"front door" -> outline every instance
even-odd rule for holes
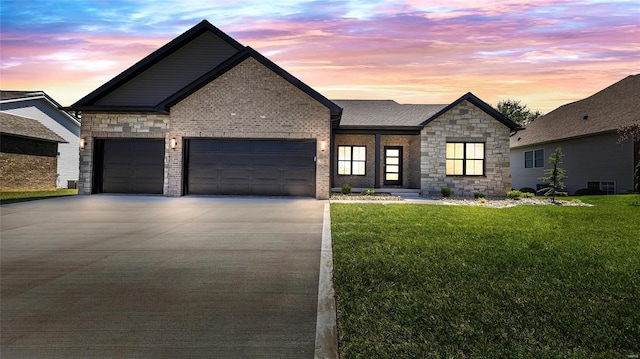
[[[402,185],[402,146],[384,146],[384,185]]]

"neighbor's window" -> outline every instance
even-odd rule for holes
[[[525,151],[524,155],[525,157],[525,168],[533,168],[544,167],[544,150],[540,149],[542,150],[529,151]]]
[[[338,175],[365,175],[366,161],[366,146],[338,146]]]
[[[446,143],[446,175],[484,175],[484,162],[485,158],[484,151],[485,143]]]
[[[601,191],[606,194],[615,194],[615,182],[611,181],[596,181],[592,182],[587,182],[587,188],[590,190],[597,190]]]

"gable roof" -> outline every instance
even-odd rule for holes
[[[469,92],[464,95],[455,101],[434,114],[425,121],[421,123],[421,126],[425,126],[440,116],[453,108],[459,104],[464,101],[468,101],[489,115],[514,131],[521,129],[521,127],[488,104],[481,100],[470,92]]]
[[[77,110],[99,108],[108,108],[114,110],[119,110],[126,109],[134,111],[158,111],[153,106],[158,102],[166,98],[166,95],[159,100],[152,103],[125,105],[118,105],[111,101],[101,104],[99,102],[104,99],[129,82],[144,75],[144,73],[168,58],[170,56],[199,38],[200,36],[208,34],[213,35],[229,47],[233,48],[233,52],[241,51],[244,47],[238,42],[205,20],[202,21],[184,33],[160,48],[100,87],[78,101],[71,106],[70,109]],[[186,85],[186,83],[179,84],[180,79],[177,79],[173,87],[177,90]],[[210,69],[211,65],[209,63],[209,68],[196,75],[196,78]],[[156,93],[149,94],[150,100],[156,97]],[[223,61],[229,56],[225,56],[225,58],[219,59],[218,63]],[[164,72],[165,78],[172,75]],[[201,65],[206,67],[206,63]]]
[[[80,127],[80,120],[75,116],[64,110],[60,104],[47,94],[43,91],[19,91],[11,90],[7,91],[3,90],[0,90],[0,104],[5,103],[14,103],[24,101],[40,99],[44,100],[46,102],[51,106],[59,111],[64,117],[68,119],[70,123],[77,127]]]
[[[165,111],[169,111],[169,108],[181,101],[228,71],[245,60],[250,57],[256,60],[296,87],[322,104],[330,110],[332,121],[339,121],[342,110],[339,106],[316,91],[280,67],[250,47],[248,46],[221,64],[160,103],[156,107]]]
[[[342,109],[322,95],[250,47],[245,47],[205,20],[203,21],[142,60],[110,81],[72,105],[69,109],[74,111],[133,112],[157,112],[168,113],[171,107],[248,58],[253,58],[325,106],[330,110],[332,122],[335,127],[339,123]],[[192,71],[191,78],[184,77],[182,83],[175,81],[168,87],[162,89],[154,88],[152,94],[146,96],[147,103],[133,103],[130,99],[136,96],[126,96],[131,93],[140,93],[134,89],[124,90],[120,97],[113,94],[120,89],[124,89],[132,81],[143,78],[146,72],[167,59],[181,49],[186,47],[209,32],[222,39],[233,47],[234,51],[224,58],[219,58],[214,62],[204,63],[207,67],[197,74]],[[155,74],[145,76],[148,78],[162,74],[157,70]],[[160,81],[166,81],[163,77]]]
[[[561,106],[527,125],[525,130],[510,139],[512,148],[525,146],[600,133],[616,131],[620,126],[628,125],[640,119],[640,74],[636,74],[627,77],[600,91],[584,99]]]
[[[339,106],[343,108],[343,112],[340,124],[340,129],[366,129],[374,127],[381,128],[411,128],[420,129],[422,120],[434,114],[447,105],[413,104],[400,104],[392,100],[332,100]]]
[[[68,142],[38,121],[31,119],[3,112],[0,112],[0,133],[26,138],[30,138],[42,140],[50,142],[64,143],[68,143]]]

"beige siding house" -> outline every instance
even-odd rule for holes
[[[243,46],[205,20],[68,108],[82,114],[79,193],[83,194],[102,193],[140,193],[170,196],[194,195],[257,195],[302,196],[327,199],[331,190],[348,183],[357,188],[408,189],[427,195],[439,194],[441,187],[449,187],[458,195],[471,195],[477,191],[492,196],[504,195],[511,185],[508,173],[509,136],[518,126],[469,92],[449,105],[402,105],[393,101],[329,100],[251,48]]]
[[[640,120],[640,102],[637,97],[640,92],[640,75],[632,75],[585,99],[564,105],[532,122],[522,131],[511,137],[511,174],[514,188],[530,187],[536,189],[543,185],[539,179],[543,174],[545,168],[549,168],[548,158],[555,149],[561,147],[564,157],[561,167],[566,170],[568,177],[565,181],[566,189],[570,195],[581,189],[588,189],[605,193],[631,193],[634,189],[634,168],[639,159],[638,153],[640,149],[638,141],[629,140],[619,143],[617,129],[622,126],[631,124]]]

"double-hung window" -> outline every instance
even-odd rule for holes
[[[464,175],[469,176],[480,175],[484,175],[485,159],[485,143],[463,142],[450,142],[446,144],[446,175]]]
[[[525,160],[525,168],[533,168],[544,167],[544,150],[540,149],[541,150],[530,151],[526,151],[524,152]]]
[[[338,146],[338,175],[366,175],[366,146]]]

